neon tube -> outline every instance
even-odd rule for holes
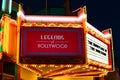
[[[5,11],[6,1],[7,0],[2,0],[2,11]]]
[[[70,17],[66,16],[40,16],[32,15],[34,16],[28,15],[24,15],[22,11],[19,11],[17,14],[19,17],[20,15],[22,19],[27,21],[38,22],[65,22],[63,23],[68,22],[81,22],[82,20],[82,19],[86,18],[86,14],[81,14],[79,17],[75,16],[68,16]]]
[[[9,15],[11,13],[12,9],[12,0],[9,0]]]
[[[59,16],[30,16],[26,15],[25,18],[26,21],[32,21],[35,22],[33,21],[38,22],[81,22],[84,17],[85,19],[85,14],[83,14],[79,17],[73,17]]]

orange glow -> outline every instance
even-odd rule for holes
[[[27,27],[33,27],[31,26],[38,27],[62,27],[66,28],[70,27],[77,28],[83,28],[82,24],[78,23],[80,24],[74,23],[39,23],[41,24],[35,23],[30,22],[32,23],[27,22],[29,23],[22,23],[22,26]]]
[[[2,58],[2,53],[0,51],[0,61]]]
[[[8,36],[9,32],[9,19],[6,15],[4,18],[4,26],[3,37],[4,35],[3,40],[3,51],[7,53],[8,53],[8,49],[9,41],[9,34]]]
[[[3,28],[4,26],[3,33],[3,52],[8,54],[8,56],[12,56],[14,59],[15,61],[16,55],[16,27],[18,27],[14,25],[16,25],[16,22],[7,16],[4,16],[3,19]]]
[[[102,63],[92,60],[89,59],[89,64],[96,65],[100,67],[106,68],[107,69],[111,69],[112,67],[113,66]]]
[[[15,24],[11,22],[9,24],[9,47],[8,52],[9,50],[8,54],[11,56],[14,56],[12,57],[16,59],[16,52],[17,48],[16,50],[17,42],[17,37],[16,32],[17,34],[16,30],[17,32],[17,28],[16,24]],[[12,46],[12,47],[11,48],[11,46]]]
[[[91,76],[92,77],[88,76],[82,77],[84,76],[78,77],[74,77],[64,76],[66,77],[60,76],[62,77],[56,77],[52,79],[55,80],[93,80],[95,78]]]

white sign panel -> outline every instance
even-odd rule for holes
[[[110,64],[108,62],[108,46],[104,43],[93,36],[87,33],[86,36],[87,50],[87,55],[88,59],[89,59],[99,62],[106,64]]]

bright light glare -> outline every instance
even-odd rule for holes
[[[86,18],[86,14],[81,14],[79,17],[75,16],[40,16],[32,15],[34,16],[28,15],[23,15],[25,14],[21,11],[20,10],[17,14],[17,15],[22,17],[23,20],[35,22],[82,22],[83,19]]]
[[[77,19],[76,21],[77,17],[61,17],[57,16],[59,17],[51,16],[25,16],[25,20],[30,21],[34,21],[47,22],[70,22],[77,21]]]
[[[110,38],[111,36],[112,35],[108,33],[106,34],[105,35],[106,38]]]
[[[9,0],[9,15],[11,13],[12,9],[12,0]]]
[[[37,21],[42,22],[81,22],[82,20],[85,16],[83,13],[80,17],[74,17],[60,16],[32,16],[26,15],[25,18],[26,21],[34,21],[39,22]]]
[[[17,14],[17,16],[20,16],[23,20],[25,17],[22,11],[19,11]]]
[[[2,11],[5,11],[6,0],[2,0]]]

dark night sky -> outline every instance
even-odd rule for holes
[[[120,44],[120,40],[119,42],[120,36],[119,30],[120,23],[119,18],[120,20],[120,7],[119,0],[70,0],[70,7],[71,11],[72,11],[80,7],[85,6],[87,7],[87,12],[88,22],[98,29],[99,30],[101,31],[108,28],[112,28],[113,32],[113,36],[114,50],[115,58],[120,58],[120,52],[119,54],[120,50],[119,48]],[[29,6],[32,9],[36,10],[40,8],[45,8],[45,1],[47,0],[12,0],[14,1],[23,3],[24,8]],[[65,0],[48,0],[48,8],[49,6],[53,6],[62,5],[63,4]]]
[[[94,2],[90,2],[90,0],[87,7],[88,9],[88,22],[89,22],[98,29],[101,30],[105,30],[103,29],[109,28],[111,27],[113,31],[113,37],[114,45],[114,49],[115,57],[120,57],[120,48],[119,50],[120,43],[119,38],[120,40],[120,34],[119,32],[120,28],[119,30],[120,22],[119,23],[120,15],[120,8],[119,8],[120,6],[118,1],[116,0],[95,0]]]
[[[120,15],[120,8],[119,1],[117,0],[94,0],[94,2],[90,2],[90,0],[87,4],[88,14],[88,22],[90,23],[97,28],[97,29],[102,30],[109,28],[112,28],[113,34],[113,39],[114,49],[115,61],[115,65],[120,68],[120,52],[119,54],[120,50],[120,43],[119,38],[120,40],[120,32],[119,34],[120,27],[119,29],[120,25],[120,21],[119,23]]]
[[[120,18],[120,14],[119,16],[120,12],[120,10],[119,6],[120,8],[119,2],[118,2],[115,0],[97,0],[93,2],[90,2],[90,0],[87,6],[88,12],[88,22],[89,22],[94,26],[100,30],[103,30],[110,27],[112,28],[113,32],[114,48],[114,50],[115,54],[119,55],[120,58],[120,52],[119,54],[120,48],[119,50],[120,43],[119,38],[120,40],[120,35],[119,30],[120,30],[119,28],[120,24],[119,20]],[[117,55],[116,57],[118,57]]]

